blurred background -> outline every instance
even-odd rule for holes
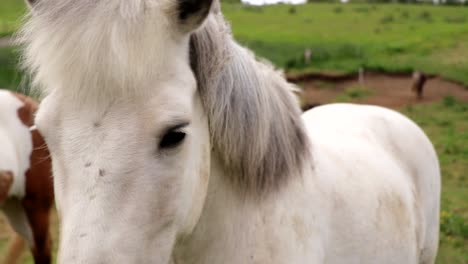
[[[300,103],[304,109],[332,102],[352,102],[381,105],[392,108],[409,116],[422,127],[434,143],[440,158],[443,185],[442,198],[440,249],[437,263],[468,263],[468,48],[468,1],[462,0],[407,1],[351,0],[334,1],[320,0],[286,0],[281,3],[277,0],[222,0],[222,9],[233,30],[236,40],[251,49],[260,57],[268,59],[284,72],[289,81],[296,83],[301,88]],[[19,52],[12,39],[26,10],[23,0],[0,0],[0,87],[29,94],[28,81],[17,67]],[[2,217],[0,217],[0,261],[5,254],[12,232]],[[29,252],[25,250],[21,263],[33,263]],[[57,229],[55,225],[53,238],[57,238]]]

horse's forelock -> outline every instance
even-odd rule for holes
[[[308,158],[309,152],[309,146],[300,115],[300,109],[297,101],[293,93],[293,86],[287,83],[281,74],[273,69],[269,64],[256,61],[252,53],[241,47],[232,39],[229,27],[220,13],[214,8],[214,13],[209,17],[203,28],[196,32],[191,38],[191,61],[198,83],[203,102],[208,115],[213,144],[231,178],[232,182],[236,184],[242,189],[258,195],[264,194],[286,183],[289,178],[300,175],[304,160]]]
[[[178,54],[171,42],[169,14],[165,15],[171,7],[172,1],[128,0],[85,0],[81,1],[65,0],[54,0],[42,1],[38,0],[21,31],[18,36],[19,43],[24,47],[23,66],[32,75],[34,86],[47,94],[56,89],[89,94],[110,90],[107,94],[114,95],[117,89],[139,89],[154,80],[156,69],[171,61],[169,57]],[[162,7],[152,6],[149,12],[145,7],[151,3]],[[91,89],[96,91],[86,91]]]

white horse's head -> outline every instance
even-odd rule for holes
[[[31,20],[27,28],[32,41],[27,52],[39,80],[49,92],[36,119],[37,128],[44,134],[53,158],[54,182],[61,227],[59,263],[168,263],[176,239],[190,231],[200,214],[203,198],[208,182],[210,146],[207,123],[196,88],[196,80],[189,64],[189,34],[203,22],[211,7],[211,0],[160,1],[156,0],[41,0],[32,2]]]
[[[175,244],[192,232],[199,220],[206,199],[209,179],[213,177],[213,166],[224,172],[232,184],[254,194],[263,194],[279,186],[300,167],[307,148],[298,107],[287,83],[268,66],[257,63],[252,55],[232,41],[228,28],[219,12],[218,2],[212,5],[211,0],[31,0],[32,12],[22,32],[25,65],[34,77],[34,82],[45,94],[36,119],[36,125],[45,137],[52,155],[56,198],[61,227],[59,254],[59,263],[170,263]]]

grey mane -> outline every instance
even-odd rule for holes
[[[283,76],[267,63],[257,61],[251,52],[237,44],[233,39],[229,28],[219,10],[216,2],[211,14],[202,28],[192,35],[191,42],[191,61],[193,70],[196,76],[203,103],[208,115],[210,131],[214,149],[220,156],[223,164],[230,175],[232,181],[242,189],[259,194],[263,194],[277,188],[286,183],[289,178],[299,175],[305,160],[309,158],[309,149],[307,137],[300,115],[301,113],[298,102],[293,93],[294,87],[287,83]]]

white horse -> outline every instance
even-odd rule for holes
[[[175,264],[304,263],[434,263],[437,251],[440,181],[438,161],[431,142],[414,123],[396,112],[378,107],[341,104],[318,107],[302,116],[290,85],[266,63],[257,61],[251,53],[234,41],[220,11],[219,3],[208,0],[37,0],[32,3],[32,13],[22,32],[21,40],[25,46],[24,63],[45,95],[36,119],[37,128],[44,134],[52,155],[56,198],[61,228],[58,263],[170,263]]]

